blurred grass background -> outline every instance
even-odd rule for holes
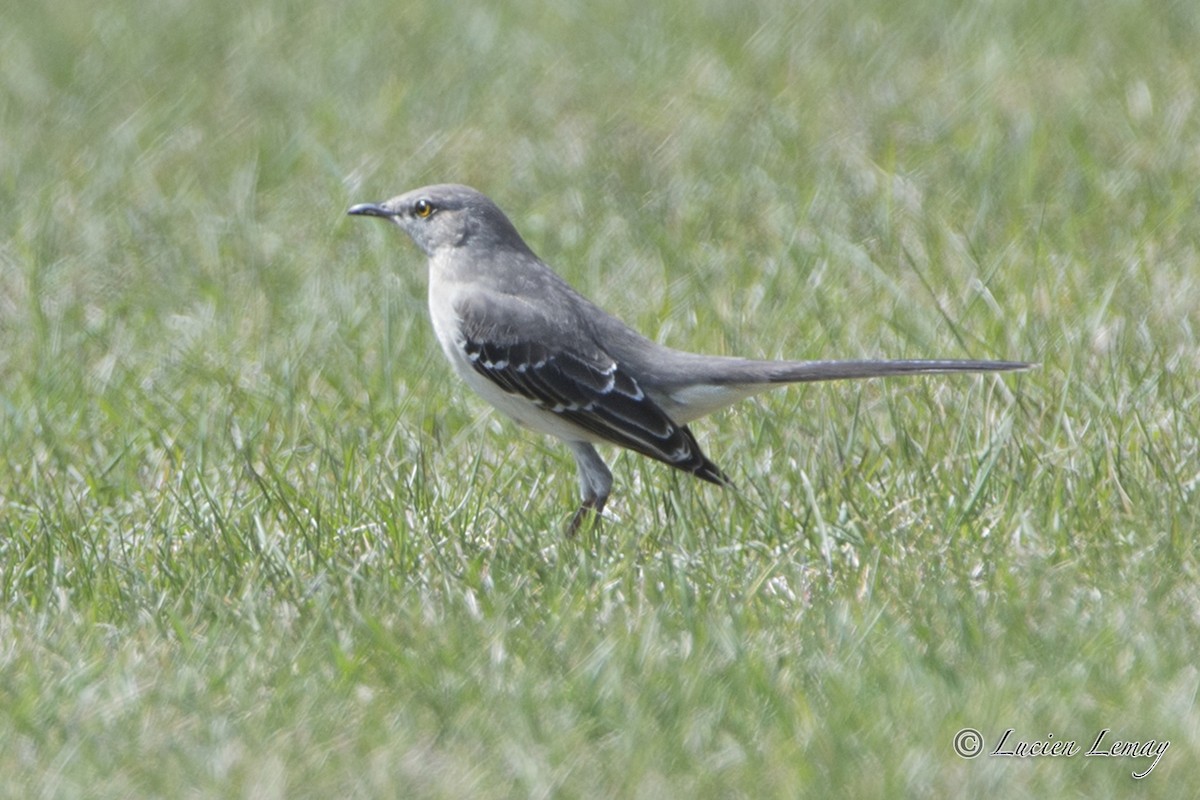
[[[203,3],[10,3],[0,13],[0,796],[18,797],[633,796],[1197,796],[1192,761],[1200,744],[1197,557],[1200,111],[1200,12],[1191,3],[785,3],[431,4]],[[707,451],[742,487],[723,493],[626,454],[616,458],[613,517],[600,535],[565,542],[558,533],[575,500],[573,466],[562,448],[501,423],[457,385],[436,350],[424,311],[424,261],[396,230],[344,218],[346,207],[440,180],[470,183],[495,198],[539,254],[597,302],[664,343],[711,352],[794,357],[1000,357],[1041,361],[1030,375],[818,386],[781,391],[695,426]],[[1149,763],[1114,759],[960,759],[950,742],[967,725],[993,746],[1007,727],[1024,739],[1170,739],[1171,748],[1144,782],[1129,777]]]

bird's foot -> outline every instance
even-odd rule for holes
[[[594,524],[596,528],[600,528],[602,521],[602,512],[608,496],[586,498],[572,517],[565,530],[566,538],[574,538],[586,517],[590,514],[594,514]]]

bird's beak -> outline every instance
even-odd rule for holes
[[[393,212],[380,205],[368,203],[355,205],[348,210],[348,215],[365,216],[372,216],[390,219],[395,216]]]

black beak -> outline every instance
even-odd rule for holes
[[[368,203],[355,205],[348,210],[348,215],[365,216],[374,216],[389,219],[396,215],[379,205]]]

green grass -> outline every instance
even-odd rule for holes
[[[0,704],[0,796],[17,797],[1197,796],[1200,476],[1200,96],[1199,14],[1191,3],[624,3],[547,10],[542,4],[68,3],[9,3],[0,14]],[[564,449],[490,417],[443,366],[425,316],[423,260],[396,230],[344,217],[348,205],[451,179],[493,195],[537,251],[585,293],[658,340],[709,352],[798,357],[1002,357],[1042,362],[1028,375],[815,386],[781,391],[694,426],[708,453],[739,482],[737,493],[701,485],[630,454],[612,459],[618,487],[604,531],[567,542],[558,533],[575,500],[574,467]],[[1171,747],[1146,780],[1134,760],[959,758],[950,743],[962,727],[1026,739],[1170,739]]]

